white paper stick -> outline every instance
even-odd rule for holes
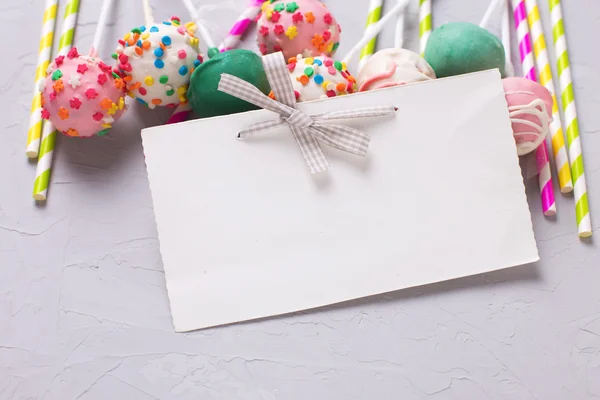
[[[514,66],[512,62],[512,55],[511,50],[512,46],[511,42],[510,23],[510,6],[508,1],[503,0],[502,18],[501,35],[501,39],[504,47],[506,62],[506,66],[505,68],[507,76],[514,76]]]
[[[480,27],[487,29],[487,27],[491,18],[498,8],[501,3],[501,0],[492,0],[489,5],[480,24]]]
[[[374,25],[372,29],[365,33],[361,40],[357,42],[354,46],[346,55],[342,60],[342,61],[347,63],[372,39],[377,36],[389,21],[391,19],[395,17],[398,13],[402,11],[409,1],[410,0],[399,0],[397,5],[395,6],[387,13],[381,18],[379,22]]]
[[[404,43],[404,37],[405,19],[406,14],[405,14],[404,10],[397,15],[397,18],[395,30],[395,43],[394,47],[397,48],[402,48]]]
[[[154,22],[152,11],[149,1],[150,0],[142,0],[143,8],[143,12],[146,25],[152,25]]]
[[[95,34],[93,40],[92,46],[90,52],[91,56],[97,56],[97,54],[101,41],[104,36],[104,32],[106,27],[108,18],[112,7],[114,3],[114,0],[104,0],[101,10]]]
[[[216,47],[216,43],[213,39],[206,26],[200,20],[200,14],[191,0],[182,0],[184,5],[188,11],[190,15],[192,20],[196,25],[196,29],[198,34],[207,46],[209,48]]]

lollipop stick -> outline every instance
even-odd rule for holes
[[[508,1],[504,0],[504,2],[502,13],[501,39],[504,47],[506,63],[506,70],[507,76],[514,76],[514,66],[512,62],[511,45],[510,22],[510,7]]]
[[[492,16],[496,11],[501,3],[502,0],[492,0],[489,5],[484,15],[480,24],[480,27],[487,29],[487,27]]]
[[[593,232],[589,207],[581,138],[579,134],[579,127],[575,102],[574,87],[572,79],[566,38],[562,12],[561,0],[549,0],[548,3],[550,7],[558,74],[560,85],[560,92],[565,119],[567,140],[568,144],[574,190],[574,196],[576,204],[576,214],[579,236],[584,238],[591,236]]]
[[[149,1],[150,0],[142,0],[143,8],[143,12],[146,25],[152,25],[154,22],[152,11]]]
[[[420,52],[422,56],[425,51],[426,46],[428,39],[431,34],[432,30],[432,7],[431,0],[420,0],[419,5],[419,24],[420,46]]]
[[[512,2],[516,29],[518,38],[521,62],[523,69],[523,75],[530,80],[537,82],[531,41],[529,29],[527,21],[527,15],[524,0],[511,0]],[[547,216],[552,216],[556,214],[556,206],[552,179],[546,142],[544,141],[536,150],[536,157],[539,175],[538,180],[540,188],[543,213]]]
[[[372,39],[376,37],[390,20],[395,17],[398,13],[402,11],[407,4],[409,0],[399,0],[397,5],[395,6],[387,13],[370,29],[365,33],[361,40],[358,41],[355,45],[346,55],[342,60],[347,63],[354,57],[357,52],[369,43]]]
[[[40,146],[40,136],[42,132],[41,103],[41,99],[39,91],[39,84],[44,79],[47,68],[50,62],[56,21],[56,17],[58,0],[46,0],[45,10],[43,15],[42,30],[38,54],[38,60],[36,69],[33,96],[27,140],[26,155],[30,158],[37,158]]]
[[[95,34],[93,40],[92,46],[90,50],[90,56],[97,57],[97,53],[102,39],[104,35],[105,30],[112,5],[114,4],[114,0],[104,0],[100,14]]]
[[[34,184],[33,196],[35,200],[42,201],[46,200],[49,183],[52,162],[57,132],[48,120],[43,127],[41,141],[40,150],[36,172],[36,178]],[[79,9],[79,0],[71,0],[67,5],[65,9],[62,31],[58,47],[58,55],[66,55],[71,48],[73,43],[74,30]]]
[[[370,0],[366,26],[365,31],[365,35],[369,32],[381,18],[383,4],[383,0]],[[370,57],[374,54],[377,40],[376,36],[371,39],[361,51],[358,70],[359,72],[366,63]]]
[[[395,43],[394,47],[397,48],[402,48],[404,43],[404,39],[405,17],[405,12],[403,11],[397,15],[397,18],[395,30]]]
[[[525,3],[527,10],[529,24],[533,42],[537,44],[533,48],[535,57],[535,61],[539,74],[539,80],[542,85],[546,87],[551,94],[553,99],[553,120],[550,126],[550,134],[558,175],[559,185],[562,193],[570,193],[573,189],[572,179],[563,132],[561,115],[558,108],[558,104],[556,100],[556,92],[553,81],[543,28],[540,19],[539,9],[537,0],[526,0]]]
[[[248,6],[241,15],[230,30],[227,36],[221,44],[220,43],[219,49],[221,52],[236,48],[239,44],[243,35],[248,29],[261,10],[264,0],[251,0]]]
[[[216,43],[213,39],[211,35],[205,25],[200,21],[200,17],[198,12],[192,1],[193,0],[182,0],[184,5],[188,11],[191,17],[193,22],[196,24],[196,28],[199,35],[209,48],[216,47]]]

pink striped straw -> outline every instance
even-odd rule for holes
[[[512,3],[520,55],[522,66],[524,76],[528,79],[537,82],[536,72],[534,62],[534,56],[532,50],[531,38],[527,18],[527,14],[524,0],[511,0]],[[548,152],[546,140],[536,150],[536,157],[537,167],[539,175],[538,178],[541,194],[541,198],[544,215],[551,216],[556,214],[556,206],[551,172]]]
[[[173,124],[186,121],[189,117],[192,109],[188,101],[184,103],[180,103],[176,108],[170,118],[168,119],[167,124]]]
[[[263,4],[265,0],[251,0],[250,3],[231,29],[229,33],[219,47],[221,52],[236,48],[239,44],[244,33],[246,32],[260,12]]]

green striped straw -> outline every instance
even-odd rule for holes
[[[560,0],[549,0],[553,34],[561,97],[565,120],[569,157],[573,182],[573,190],[576,203],[576,216],[579,236],[583,238],[592,236],[591,216],[590,217],[581,141],[579,130],[571,72],[561,5]]]
[[[432,31],[432,7],[431,0],[419,0],[419,24],[420,46],[420,50],[422,56],[424,54],[427,42]]]
[[[33,199],[44,202],[47,198],[47,193],[50,180],[51,168],[55,145],[57,132],[49,121],[46,121],[42,132],[40,149],[33,192]],[[67,55],[73,44],[73,40],[78,11],[79,11],[79,0],[72,0],[66,5],[61,35],[58,47],[58,55]]]
[[[366,26],[365,35],[369,33],[369,32],[373,27],[381,18],[382,12],[383,0],[370,0]],[[358,70],[359,72],[371,56],[375,53],[377,38],[375,37],[369,41],[365,47],[362,50],[360,54],[360,58]]]

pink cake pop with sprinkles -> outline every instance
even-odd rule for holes
[[[191,75],[196,67],[202,63],[203,59],[198,47],[199,41],[194,35],[191,23],[182,27],[179,18],[173,17],[169,20],[158,24],[147,20],[147,25],[132,29],[121,39],[113,57],[117,60],[119,71],[124,75],[127,82],[128,94],[149,107],[164,106],[172,108],[186,101],[186,95]]]
[[[295,93],[298,102],[308,101],[345,95],[355,93],[357,90],[356,79],[348,72],[346,64],[339,61],[335,61],[328,56],[308,57],[299,56],[288,59],[288,68]]]
[[[68,136],[81,137],[102,136],[108,132],[116,120],[120,118],[125,110],[126,83],[119,74],[97,57],[96,51],[100,42],[112,2],[112,0],[106,0],[102,9],[90,56],[80,55],[76,48],[72,48],[66,56],[59,56],[48,66],[46,78],[42,81],[40,87],[42,103],[42,117],[51,121],[57,130]]]
[[[336,20],[324,4],[316,0],[297,0],[293,1],[272,0],[263,2],[262,11],[258,21],[258,29],[257,40],[260,51],[263,55],[275,52],[282,51],[286,60],[299,54],[305,57],[325,55],[330,56],[334,54],[339,45],[341,29]]]

